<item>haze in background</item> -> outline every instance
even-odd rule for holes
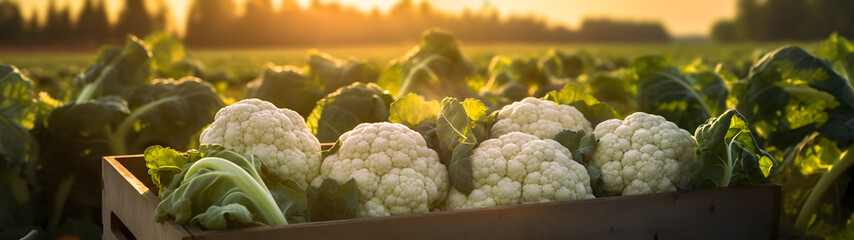
[[[677,36],[707,36],[713,23],[719,20],[735,17],[736,0],[703,1],[699,0],[530,0],[526,1],[512,0],[427,0],[440,11],[458,13],[466,9],[477,11],[485,9],[496,9],[504,17],[515,15],[536,15],[546,19],[549,24],[562,25],[571,28],[577,28],[583,18],[602,17],[623,20],[657,21],[662,23],[670,34]],[[186,28],[186,17],[191,0],[150,0],[145,2],[149,12],[159,11],[161,3],[168,5],[171,13],[170,17],[178,34],[183,35]],[[376,9],[385,14],[399,0],[336,0],[343,5],[353,7],[366,12]],[[24,18],[29,18],[34,11],[38,12],[41,24],[45,22],[47,6],[50,0],[18,0]],[[108,19],[114,23],[118,17],[118,11],[123,8],[124,0],[105,0],[108,8]],[[74,19],[84,4],[84,0],[55,0],[59,7],[69,6]],[[300,7],[307,8],[312,0],[296,0]],[[281,4],[281,0],[272,0],[275,9]],[[236,0],[238,7],[242,9],[244,0]],[[324,3],[334,2],[330,0],[320,0]],[[423,0],[414,0],[417,5]]]

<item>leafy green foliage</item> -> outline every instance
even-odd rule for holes
[[[591,187],[593,188],[596,195],[600,194],[602,190],[599,186],[603,186],[600,169],[594,165],[589,163],[594,152],[598,141],[593,133],[587,133],[583,130],[575,131],[569,130],[565,130],[558,133],[553,139],[571,151],[573,160],[583,165],[587,170],[591,183]]]
[[[691,176],[688,184],[690,189],[699,189],[745,185],[769,182],[779,163],[759,146],[751,131],[747,120],[736,110],[729,110],[717,118],[710,119],[704,124],[698,127],[694,134],[699,146],[697,160],[691,163]]]
[[[352,129],[357,125],[361,123],[367,123],[387,121],[389,117],[389,105],[393,102],[393,98],[382,90],[378,85],[371,83],[354,83],[347,87],[343,87],[321,99],[306,120],[308,128],[317,137],[320,142],[332,142],[338,139],[341,134]]]
[[[581,54],[575,54],[569,55],[557,50],[552,49],[542,57],[539,63],[543,73],[543,75],[549,78],[576,78],[582,74],[592,70],[590,60],[585,56]]]
[[[189,76],[204,77],[204,65],[198,59],[189,57],[180,39],[175,35],[163,32],[158,32],[145,37],[144,41],[147,47],[151,50],[152,56],[152,70],[156,78],[173,78],[177,79]]]
[[[752,126],[756,127],[757,133],[767,141],[766,145],[775,146],[782,149],[793,146],[816,129],[830,139],[836,141],[840,147],[848,145],[854,141],[854,103],[848,81],[834,71],[829,62],[811,55],[801,48],[789,46],[778,49],[767,54],[754,65],[748,78],[733,86],[733,92],[738,98],[737,109],[742,112]]]
[[[335,220],[357,218],[359,206],[358,199],[358,189],[355,180],[351,179],[344,184],[340,184],[333,179],[326,178],[319,187],[310,186],[306,191],[308,202],[307,220],[310,222]]]
[[[816,132],[807,137],[796,145],[778,170],[774,181],[782,185],[782,204],[783,214],[781,222],[782,229],[787,230],[782,233],[788,236],[799,236],[805,233],[812,236],[837,237],[845,239],[844,234],[852,235],[850,224],[854,203],[851,198],[854,194],[854,189],[851,184],[853,168],[843,166],[845,157],[851,160],[850,149],[839,149],[835,142]],[[822,178],[826,179],[820,184]]]
[[[144,158],[148,169],[148,173],[151,177],[153,183],[159,188],[158,196],[162,195],[165,188],[172,184],[173,177],[183,171],[184,166],[190,163],[202,158],[202,154],[200,152],[193,150],[183,153],[174,150],[169,148],[165,148],[159,145],[155,145],[147,148],[144,152]]]
[[[35,106],[34,97],[32,91],[32,82],[18,71],[14,66],[0,65],[0,92],[4,93],[0,95],[0,132],[4,132],[0,137],[0,165],[4,170],[31,161],[34,156],[35,146],[35,142],[28,132],[26,125],[32,126],[33,117],[33,110]]]
[[[451,97],[443,99],[441,105],[435,101],[426,101],[414,94],[409,94],[391,104],[391,113],[390,122],[403,124],[420,133],[427,143],[427,146],[438,153],[440,161],[448,167],[451,183],[459,191],[467,194],[472,191],[472,175],[471,156],[475,147],[482,141],[488,139],[489,129],[496,120],[496,114],[485,114],[488,109],[482,102],[475,99],[467,99],[463,102]]]
[[[847,76],[849,83],[854,84],[854,46],[844,37],[840,36],[836,33],[832,33],[830,37],[819,44],[815,53],[816,56],[827,60],[832,63],[836,71],[840,73],[840,75]]]
[[[179,80],[165,79],[155,79],[149,85],[145,85],[137,89],[128,101],[134,115],[130,116],[123,124],[133,124],[133,129],[127,128],[130,132],[126,138],[127,142],[126,153],[141,152],[148,146],[160,144],[179,149],[188,149],[192,147],[190,137],[194,136],[206,126],[211,123],[217,111],[225,105],[216,93],[211,85],[194,77],[186,77]],[[120,125],[116,132],[115,137],[120,137],[125,126]],[[122,154],[120,151],[113,154]],[[138,119],[132,119],[138,115]]]
[[[474,122],[467,113],[465,106],[456,99],[452,98],[445,98],[442,102],[442,108],[437,117],[436,133],[439,144],[436,150],[439,155],[440,161],[448,167],[449,176],[452,186],[461,192],[467,194],[471,192],[473,187],[471,159],[471,155],[478,142],[472,130]],[[470,103],[471,112],[477,116],[483,115],[484,108],[473,103]]]
[[[618,114],[623,116],[631,114],[637,108],[635,100],[636,86],[629,83],[626,79],[608,74],[597,74],[595,76],[583,79],[582,83],[586,86],[586,91],[595,98],[613,107]],[[618,73],[612,75],[619,75],[619,71]]]
[[[638,110],[663,116],[670,121],[674,122],[681,128],[691,131],[695,129],[707,119],[713,117],[716,112],[725,109],[726,105],[727,88],[722,79],[710,72],[694,75],[698,77],[682,74],[679,69],[671,66],[668,58],[656,56],[646,56],[635,60],[627,77],[637,84],[638,92],[636,97],[638,106]],[[714,108],[710,108],[708,102],[714,103]]]
[[[395,101],[390,106],[390,111],[389,122],[402,124],[414,129],[426,122],[433,122],[430,124],[435,124],[435,119],[441,109],[441,105],[436,101],[425,101],[424,99],[413,93],[406,94],[406,96]]]
[[[154,219],[159,222],[169,219],[174,219],[176,223],[195,225],[210,229],[222,229],[246,226],[271,225],[288,224],[284,214],[279,205],[275,200],[263,180],[261,174],[263,166],[259,159],[251,155],[238,153],[216,146],[204,146],[200,151],[204,157],[185,166],[181,173],[175,176],[170,185],[163,190],[161,196],[162,200],[155,211]]]
[[[97,211],[100,207],[100,189],[91,187],[100,185],[100,161],[102,156],[113,155],[108,144],[110,132],[107,128],[115,129],[131,113],[123,99],[116,97],[106,97],[101,99],[79,103],[70,103],[57,108],[50,112],[43,124],[36,125],[32,132],[33,136],[37,138],[40,147],[39,156],[42,167],[38,173],[43,186],[48,189],[57,189],[63,180],[74,177],[74,186],[81,186],[80,190],[70,192],[67,205],[76,207],[64,209],[72,215],[86,215],[88,211]],[[51,199],[59,196],[49,195]]]
[[[559,91],[552,91],[546,94],[544,99],[549,100],[561,105],[569,105],[574,107],[579,110],[594,127],[603,121],[610,119],[618,118],[616,111],[607,104],[600,102],[595,98],[587,93],[583,88],[575,84],[567,84]]]
[[[398,98],[402,97],[411,92],[419,94],[429,99],[438,99],[446,96],[457,97],[472,96],[473,90],[467,86],[466,78],[474,73],[474,67],[463,55],[455,38],[449,33],[438,30],[428,30],[423,33],[420,44],[411,50],[404,56],[392,61],[380,77],[377,82],[382,88],[387,90]]]
[[[362,60],[356,59],[351,59],[347,61],[341,60],[322,52],[313,49],[309,54],[307,64],[307,74],[309,79],[313,82],[322,84],[325,93],[344,87],[356,82],[360,82],[364,83],[373,82],[378,78],[379,74],[378,70],[373,67]]]
[[[302,70],[293,66],[278,66],[268,63],[261,75],[247,85],[248,89],[245,98],[258,98],[262,100],[268,101],[280,108],[287,108],[296,111],[302,116],[308,116],[318,100],[322,98],[324,93],[319,84],[312,82],[309,78],[304,75]]]
[[[151,53],[143,41],[133,36],[129,36],[124,47],[125,48],[107,47],[103,47],[99,52],[97,61],[84,72],[79,75],[75,78],[71,92],[75,102],[81,102],[106,96],[118,96],[124,98],[128,97],[134,92],[135,88],[146,84],[150,78],[151,74]]]

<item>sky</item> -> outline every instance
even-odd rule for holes
[[[675,36],[705,36],[714,22],[721,19],[731,19],[735,14],[735,0],[573,0],[427,0],[436,8],[444,11],[457,13],[466,8],[475,11],[482,9],[486,6],[497,9],[503,17],[515,15],[537,15],[546,19],[551,24],[563,25],[576,30],[583,18],[598,17],[605,17],[624,20],[655,21],[662,22],[668,31]],[[176,30],[182,35],[188,8],[191,0],[148,0],[147,5],[150,12],[159,9],[159,1],[168,4],[178,25]],[[345,5],[349,5],[365,11],[370,11],[375,7],[386,13],[397,0],[321,0],[322,2],[337,1]],[[23,15],[28,18],[36,10],[44,22],[46,6],[50,0],[17,0],[21,6]],[[117,18],[119,9],[123,7],[124,0],[105,0],[109,9],[108,16],[112,22]],[[59,6],[70,5],[74,18],[83,5],[84,0],[55,0]],[[303,7],[308,6],[311,0],[296,0]],[[282,0],[272,0],[276,8]],[[424,0],[413,0],[417,4]],[[236,0],[241,5],[244,0]]]

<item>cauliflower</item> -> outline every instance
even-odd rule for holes
[[[594,131],[595,136],[599,141],[592,157],[592,164],[601,169],[602,191],[604,195],[636,195],[672,191],[676,191],[676,186],[687,174],[688,163],[693,160],[694,154],[698,146],[691,134],[661,116],[637,112],[630,115],[624,120],[614,119],[607,120],[597,125]]]
[[[574,107],[567,105],[559,105],[551,101],[529,97],[517,102],[515,102],[502,108],[498,113],[497,122],[492,126],[491,133],[493,138],[501,136],[516,131],[530,134],[542,139],[552,139],[559,132],[567,129],[575,131],[582,130],[589,133],[591,130],[591,123],[585,118],[583,114]]]
[[[320,175],[314,179],[311,186],[320,186],[325,178],[330,178],[342,183],[354,178],[359,191],[359,217],[371,217],[428,212],[442,204],[446,197],[449,187],[449,178],[446,167],[439,162],[438,154],[427,146],[423,136],[401,124],[383,122],[379,123],[363,123],[340,136],[341,145],[339,150],[326,157],[321,166]]]
[[[287,109],[279,109],[272,103],[256,99],[245,99],[219,110],[216,115],[213,123],[201,133],[200,144],[213,144],[220,145],[235,151],[256,155],[266,166],[274,170],[280,176],[290,178],[304,188],[318,175],[321,162],[321,149],[320,144],[316,137],[310,133],[302,117],[294,111]]]
[[[585,199],[594,198],[593,191],[590,184],[590,178],[585,167],[573,160],[570,151],[552,139],[540,140],[535,136],[518,132],[514,132],[502,136],[496,139],[490,139],[483,142],[475,149],[472,158],[472,174],[474,190],[467,196],[453,189],[448,197],[446,208],[451,209],[479,208],[500,205],[510,205],[523,203]]]

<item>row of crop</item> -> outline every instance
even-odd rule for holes
[[[673,188],[662,185],[645,192],[725,186],[764,178],[783,185],[783,236],[811,235],[842,238],[852,235],[852,192],[849,148],[854,138],[854,112],[850,76],[854,71],[854,48],[843,38],[832,36],[814,52],[819,58],[798,47],[785,47],[768,53],[748,69],[699,62],[679,68],[672,65],[666,57],[640,57],[630,64],[613,63],[584,54],[567,55],[555,50],[540,58],[518,59],[496,56],[488,68],[479,70],[466,60],[453,37],[438,30],[424,34],[421,44],[402,57],[394,60],[381,72],[357,60],[340,60],[318,52],[310,55],[307,67],[270,66],[251,84],[247,97],[270,101],[278,107],[292,109],[304,116],[307,129],[320,142],[332,142],[361,123],[390,121],[403,124],[419,133],[447,169],[449,184],[459,193],[471,193],[490,184],[478,183],[473,154],[487,138],[501,140],[500,134],[490,135],[502,107],[513,108],[514,103],[532,95],[577,109],[591,125],[537,139],[556,139],[571,151],[569,155],[588,171],[592,193],[612,195],[625,192],[605,182],[608,158],[597,158],[591,141],[609,137],[618,142],[620,134],[595,133],[603,121],[616,128],[620,125],[632,126],[627,116],[636,111],[659,115],[696,135],[699,149],[689,162],[706,165],[710,172],[693,174],[691,178],[668,179]],[[32,83],[10,65],[0,70],[0,108],[2,140],[0,155],[3,160],[1,191],[3,236],[21,236],[33,230],[56,237],[69,234],[87,238],[100,238],[99,216],[100,206],[99,157],[141,152],[150,145],[161,145],[183,150],[199,146],[201,130],[214,121],[214,113],[225,105],[210,86],[198,79],[166,80],[159,77],[207,76],[172,37],[152,36],[143,41],[131,37],[124,48],[106,47],[99,52],[98,60],[75,79],[67,98],[58,101],[32,91]],[[315,177],[306,176],[300,185],[306,198],[329,204],[327,197],[336,195],[334,183],[311,194],[307,186]],[[733,155],[751,151],[759,165],[734,167]],[[447,97],[479,99],[480,105],[473,100],[429,103],[409,93],[416,93],[429,100]],[[712,140],[699,138],[699,133],[720,131],[725,125],[736,129]],[[239,154],[255,154],[263,161],[273,161],[261,156],[264,147],[249,150],[226,146]],[[760,170],[761,176],[736,172],[727,178],[719,173],[740,169]],[[459,104],[466,110],[476,105],[481,110],[461,114]],[[703,142],[715,142],[713,149],[704,151]],[[566,117],[562,111],[545,114],[551,117]],[[520,106],[520,116],[532,111]],[[721,115],[715,123],[706,120]],[[626,119],[619,124],[610,118]],[[459,123],[468,120],[468,128]],[[314,219],[335,219],[325,216]]]

